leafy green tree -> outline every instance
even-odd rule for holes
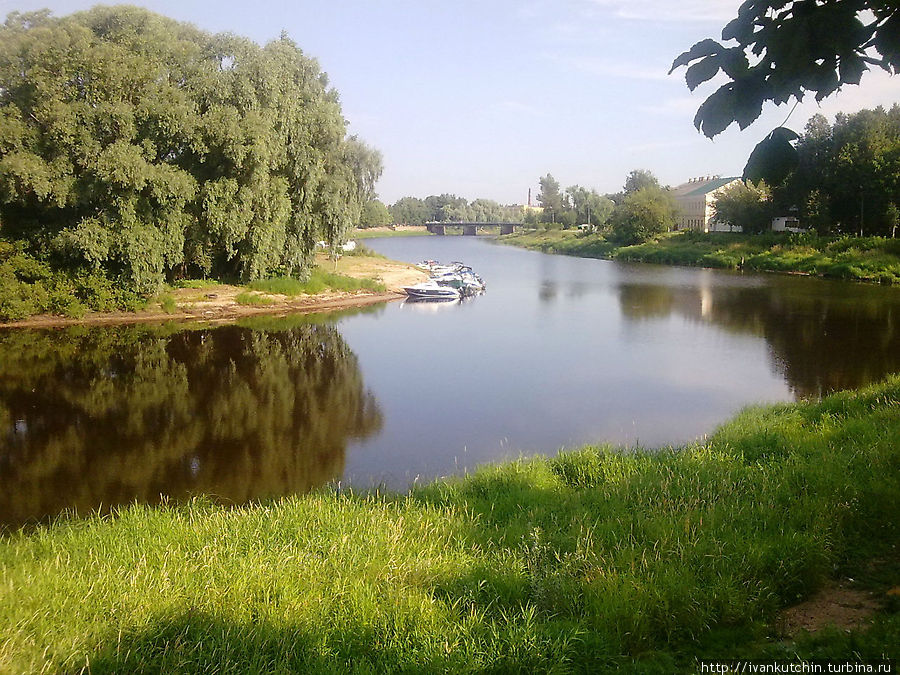
[[[560,186],[558,181],[549,173],[539,179],[540,189],[537,199],[543,208],[542,219],[543,222],[556,222],[564,208],[563,196],[560,191]]]
[[[70,269],[97,269],[144,293],[152,292],[164,278],[191,268],[195,271],[255,278],[279,270],[303,274],[310,264],[313,244],[319,237],[337,241],[358,218],[360,208],[380,171],[380,157],[347,134],[337,95],[318,66],[285,35],[263,47],[233,35],[213,35],[133,6],[101,7],[58,19],[46,13],[10,14],[0,32],[0,217],[6,237],[26,242],[31,253]]]
[[[574,214],[574,221],[578,224],[591,224],[601,226],[607,223],[614,207],[613,202],[593,189],[589,190],[578,185],[567,188],[566,192]]]
[[[376,196],[375,185],[383,172],[383,158],[381,152],[367,145],[355,135],[348,137],[346,144],[346,154],[348,162],[353,172],[360,200],[364,203],[374,200]]]
[[[411,197],[403,197],[389,207],[393,224],[416,224],[421,225],[429,220],[430,212],[422,199]]]
[[[455,220],[458,222],[465,219],[465,214],[463,210],[468,205],[465,199],[452,194],[445,193],[440,195],[432,195],[425,198],[424,203],[428,210],[428,220],[436,222],[449,222]]]
[[[672,229],[676,221],[677,207],[674,199],[668,190],[653,186],[640,188],[625,196],[623,203],[614,210],[611,217],[612,236],[615,240],[627,244],[641,243],[657,235]]]
[[[359,226],[362,228],[391,225],[392,221],[392,217],[390,212],[386,206],[379,200],[373,199],[364,204],[360,218]]]
[[[770,229],[774,214],[770,189],[762,182],[755,184],[745,181],[741,181],[723,189],[718,196],[714,205],[714,219],[720,222],[742,227],[744,233],[761,233]]]
[[[627,195],[643,188],[660,188],[661,186],[658,179],[651,171],[647,170],[638,169],[631,171],[626,179],[623,192]]]
[[[895,74],[900,68],[900,8],[897,3],[880,0],[748,0],[741,4],[738,15],[723,28],[721,36],[726,45],[710,39],[701,40],[674,60],[670,72],[688,65],[684,78],[691,91],[722,72],[728,80],[703,102],[694,119],[695,126],[711,139],[736,121],[743,130],[760,116],[764,102],[786,103],[793,99],[801,101],[806,93],[812,93],[819,102],[846,84],[859,84],[864,73],[874,65]],[[743,177],[755,180],[763,178],[773,184],[781,183],[797,163],[796,151],[791,144],[798,135],[780,126],[756,147],[745,168]]]

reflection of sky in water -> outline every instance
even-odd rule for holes
[[[367,387],[375,393],[385,417],[382,433],[350,447],[345,478],[363,485],[381,481],[400,488],[409,481],[470,469],[479,463],[595,442],[655,446],[686,442],[710,432],[744,406],[758,402],[783,401],[820,390],[830,379],[840,381],[842,372],[830,372],[826,360],[809,370],[794,353],[830,350],[829,346],[778,332],[781,324],[788,333],[797,328],[783,317],[808,306],[818,294],[833,294],[828,307],[848,309],[843,293],[871,296],[900,308],[900,294],[886,295],[883,289],[771,275],[744,275],[696,269],[624,264],[540,254],[461,237],[374,240],[370,246],[390,257],[410,261],[428,258],[464,260],[486,279],[488,293],[472,302],[424,314],[393,304],[380,317],[362,316],[343,318],[338,327],[359,358]],[[782,308],[779,298],[795,302]],[[805,324],[806,333],[819,328]]]

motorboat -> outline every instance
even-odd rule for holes
[[[403,287],[403,289],[410,298],[429,299],[450,300],[459,299],[461,296],[460,289],[438,283],[434,279],[411,286]]]
[[[483,280],[477,275],[469,271],[453,273],[437,276],[432,276],[432,280],[441,285],[447,286],[458,289],[461,295],[465,296],[472,295],[485,290],[485,286]]]
[[[417,285],[402,288],[410,298],[425,299],[444,299],[465,298],[474,296],[484,292],[485,286],[483,279],[469,266],[459,261],[454,261],[446,265],[430,259],[417,264],[419,268],[430,272],[430,277],[428,281]]]

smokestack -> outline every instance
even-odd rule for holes
[[[528,205],[530,208],[532,204],[531,197],[531,188],[529,188],[528,191]]]

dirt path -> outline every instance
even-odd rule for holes
[[[220,284],[204,289],[189,288],[175,289],[170,292],[175,301],[175,311],[165,312],[158,302],[138,312],[89,313],[78,319],[49,315],[41,315],[10,323],[0,323],[0,327],[43,328],[77,325],[101,325],[169,321],[207,321],[215,323],[226,323],[243,317],[263,315],[281,315],[333,311],[395,300],[405,297],[401,287],[426,280],[427,274],[411,265],[375,256],[345,256],[335,265],[329,261],[320,261],[323,267],[351,277],[377,279],[388,288],[383,292],[360,291],[355,293],[328,291],[319,294],[290,297],[282,295],[259,293],[271,304],[251,305],[237,303],[236,297],[247,289],[239,286]]]

